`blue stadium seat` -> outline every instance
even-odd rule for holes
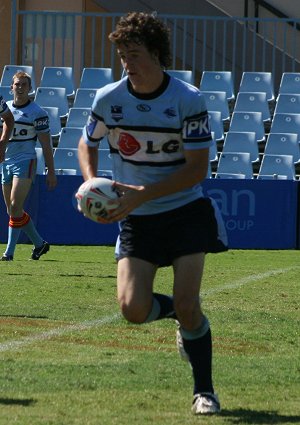
[[[234,152],[246,152],[250,153],[251,162],[259,162],[259,150],[258,145],[256,140],[256,136],[255,132],[232,132],[227,132],[225,137],[222,151],[223,153]]]
[[[64,127],[61,132],[59,137],[58,144],[57,148],[78,148],[78,143],[80,138],[82,134],[82,128],[80,127]]]
[[[279,94],[277,98],[276,106],[275,107],[274,114],[279,113],[300,113],[300,94]]]
[[[29,94],[32,98],[35,94],[36,89],[35,74],[33,66],[29,65],[12,65],[8,64],[10,65],[5,65],[3,69],[0,84],[0,86],[11,86],[12,80],[13,75],[18,72],[21,71],[25,72],[30,75],[31,79],[32,90]]]
[[[242,152],[228,153],[221,153],[220,155],[219,162],[217,168],[217,174],[222,173],[236,174],[245,175],[245,179],[253,179],[253,169],[251,160],[250,153]]]
[[[190,84],[193,84],[194,82],[193,78],[193,74],[191,70],[179,70],[175,69],[169,70],[169,68],[166,72],[173,77],[177,78],[186,82]]]
[[[36,91],[35,98],[36,103],[43,107],[48,107],[53,106],[59,108],[59,115],[61,119],[67,118],[69,107],[68,101],[66,93],[66,89],[61,87],[38,87]]]
[[[261,142],[265,141],[265,130],[261,112],[233,112],[230,123],[229,131],[246,132],[255,132],[257,142]]]
[[[235,99],[235,94],[233,80],[233,76],[231,71],[203,71],[201,78],[200,85],[200,91],[225,91],[227,96],[227,100],[231,100]]]
[[[223,140],[224,138],[224,126],[220,111],[208,111],[209,120],[210,124],[211,130],[214,134],[214,138],[216,141]]]
[[[226,92],[224,91],[203,91],[201,92],[205,98],[207,109],[209,111],[217,111],[221,112],[221,117],[223,121],[225,120],[229,120],[230,118],[230,114],[228,102]]]
[[[68,98],[74,98],[75,94],[75,88],[73,72],[73,67],[51,67],[45,66],[43,69],[39,87],[61,87],[66,89],[66,94]]]
[[[295,169],[293,157],[292,155],[278,155],[264,154],[262,160],[258,175],[260,179],[273,177],[274,179],[278,177],[291,180],[295,180]]]
[[[54,106],[49,107],[45,106],[43,108],[47,113],[49,117],[50,133],[53,139],[54,138],[58,138],[60,134],[61,130],[61,121],[59,113],[59,108]]]
[[[44,175],[46,171],[45,164],[42,147],[37,146],[35,149],[36,150],[37,160],[37,174],[40,175]]]
[[[79,88],[93,88],[97,89],[102,87],[106,85],[107,84],[112,83],[114,80],[112,68],[103,68],[87,67],[83,69],[79,85]]]
[[[83,128],[87,122],[90,112],[90,108],[81,108],[73,107],[69,109],[69,112],[68,117],[66,123],[66,127],[79,127]]]
[[[300,141],[300,114],[293,113],[278,113],[274,114],[270,129],[270,133],[296,133],[298,136],[298,141]]]
[[[0,86],[0,93],[5,101],[13,100],[14,97],[13,92],[10,86]]]
[[[98,175],[101,174],[102,176],[107,175],[112,175],[112,161],[110,151],[109,149],[98,149]]]
[[[295,164],[300,162],[300,146],[298,140],[298,135],[295,133],[269,133],[264,151],[264,154],[289,155],[293,155],[293,160]]]
[[[76,170],[76,174],[77,174],[81,175],[81,171],[79,166],[78,157],[78,152],[77,148],[61,148],[57,147],[54,152],[54,162],[55,170],[57,170],[57,173],[60,174],[68,173],[69,172],[64,170]]]
[[[247,71],[243,72],[239,88],[239,92],[262,92],[266,93],[267,102],[274,101],[275,97],[274,92],[274,87],[273,76],[271,72],[251,72]]]
[[[282,75],[281,80],[279,86],[278,95],[281,94],[300,94],[300,73],[296,72],[284,72]]]
[[[97,89],[78,88],[76,91],[73,107],[80,108],[91,108],[92,105],[97,92]]]
[[[236,100],[234,107],[233,112],[255,112],[257,111],[262,113],[262,117],[263,121],[271,121],[271,116],[269,106],[266,93],[262,92],[238,92]]]
[[[215,178],[220,179],[245,179],[246,177],[246,175],[241,173],[221,173],[217,172],[215,176]]]

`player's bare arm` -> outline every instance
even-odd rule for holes
[[[43,152],[44,159],[48,170],[46,178],[46,183],[48,187],[50,190],[54,189],[57,183],[57,180],[55,172],[54,162],[50,137],[49,133],[38,133],[38,138],[42,148]]]
[[[79,142],[78,149],[78,157],[83,179],[86,180],[93,178],[97,176],[98,156],[98,147],[91,147],[86,144],[82,137]]]

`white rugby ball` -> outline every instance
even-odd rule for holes
[[[78,208],[85,216],[92,220],[96,222],[102,222],[101,219],[106,219],[110,217],[111,212],[115,210],[118,205],[117,202],[113,204],[108,204],[108,202],[119,197],[117,192],[114,187],[113,183],[110,179],[101,177],[96,177],[86,181],[79,187],[77,192],[75,196],[77,200]]]

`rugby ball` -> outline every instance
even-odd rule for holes
[[[79,187],[75,196],[77,200],[77,204],[78,210],[82,212],[86,217],[96,222],[103,223],[102,219],[108,219],[112,211],[114,211],[118,205],[118,201],[113,204],[108,204],[108,202],[115,199],[116,201],[119,196],[115,188],[113,183],[110,179],[101,177],[96,177],[86,181]]]

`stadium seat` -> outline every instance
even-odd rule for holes
[[[83,128],[87,122],[90,112],[90,108],[76,108],[73,107],[69,109],[69,112],[68,117],[66,123],[66,127],[79,127]]]
[[[102,171],[101,172],[101,174],[104,175],[103,173],[108,172],[108,175],[111,175],[112,171],[112,161],[110,151],[109,149],[98,149],[98,172]]]
[[[298,136],[298,142],[300,139],[300,114],[282,113],[276,113],[273,117],[272,123],[270,129],[270,133],[296,133]]]
[[[203,96],[205,97],[206,105],[208,111],[217,111],[221,112],[221,117],[223,121],[225,120],[229,120],[230,118],[230,114],[228,102],[227,98],[226,93],[225,91],[202,91]]]
[[[193,74],[191,70],[174,70],[176,69],[169,70],[169,68],[166,72],[173,77],[177,78],[186,82],[190,84],[193,84],[194,82],[193,78]]]
[[[251,160],[250,153],[242,152],[237,152],[235,153],[221,153],[220,155],[219,162],[217,168],[217,174],[221,173],[238,174],[245,175],[245,179],[253,179],[253,169]]]
[[[271,72],[250,72],[246,71],[248,72],[243,72],[239,88],[239,92],[262,92],[266,93],[267,102],[274,101],[275,97],[274,92],[274,86],[273,77]]]
[[[225,137],[222,151],[223,153],[234,152],[246,152],[250,153],[250,158],[252,163],[259,161],[259,150],[258,145],[256,140],[256,136],[255,132],[232,132],[227,132]]]
[[[201,78],[200,85],[200,91],[225,91],[227,96],[227,100],[231,100],[235,99],[235,94],[233,80],[233,76],[231,71],[203,71]]]
[[[66,170],[76,170],[76,174],[81,174],[81,171],[79,166],[78,157],[78,152],[77,148],[61,148],[57,147],[54,152],[54,163],[55,169],[58,170],[58,175],[59,174],[63,174],[65,169]]]
[[[36,91],[35,98],[34,100],[42,107],[49,107],[51,106],[58,107],[59,111],[59,115],[61,119],[67,118],[69,107],[68,101],[66,93],[66,89],[61,87],[38,87]]]
[[[40,87],[61,87],[66,89],[66,94],[68,98],[74,98],[75,94],[75,87],[73,73],[73,67],[47,67],[47,66],[43,68],[41,79],[40,82]]]
[[[58,144],[58,148],[76,148],[77,150],[79,140],[82,134],[82,128],[80,127],[64,127],[61,132],[59,137]]]
[[[274,114],[279,113],[300,113],[300,94],[280,94],[277,98],[276,106],[275,107]]]
[[[219,173],[217,172],[215,176],[215,178],[222,179],[245,179],[246,177],[246,175],[241,173]]]
[[[114,81],[112,68],[101,68],[87,67],[83,69],[79,85],[79,88],[92,88],[97,89],[102,87]]]
[[[262,117],[263,121],[271,121],[271,116],[269,106],[266,93],[262,92],[238,92],[236,100],[234,107],[233,112],[255,112],[257,111],[262,113]]]
[[[281,80],[279,86],[278,95],[281,94],[300,94],[300,73],[290,72],[284,72],[282,75]]]
[[[92,89],[78,88],[76,91],[73,107],[80,108],[89,108],[92,106],[97,90],[98,89]]]
[[[293,160],[295,164],[300,162],[300,148],[298,140],[298,135],[294,133],[269,133],[264,151],[264,154],[289,155],[293,155]]]
[[[43,108],[47,113],[49,117],[50,133],[53,138],[58,138],[60,134],[61,130],[61,122],[59,114],[59,110],[57,107],[53,106],[49,107],[45,106]]]
[[[264,154],[262,160],[258,175],[260,179],[273,177],[275,180],[280,175],[280,179],[284,179],[295,180],[295,168],[292,155],[278,155]],[[287,177],[281,177],[285,175]]]
[[[233,112],[230,123],[229,131],[246,132],[255,132],[257,142],[261,142],[265,141],[265,130],[261,112]]]
[[[209,160],[212,162],[214,162],[218,160],[217,144],[216,141],[214,132],[212,131],[211,133],[213,142],[209,149]]]
[[[224,138],[224,128],[223,121],[221,117],[221,112],[219,111],[208,111],[209,120],[210,124],[211,130],[214,133],[214,137],[216,141],[223,140]]]
[[[12,83],[12,78],[14,74],[20,71],[23,71],[30,75],[31,79],[31,83],[32,89],[29,94],[32,98],[35,94],[36,88],[35,78],[35,74],[33,66],[27,65],[5,65],[3,69],[0,84],[0,86],[8,86],[10,87]]]
[[[13,100],[14,97],[13,92],[10,86],[0,86],[0,93],[5,101]]]
[[[38,175],[44,175],[46,171],[45,163],[43,153],[42,147],[37,146],[35,149],[36,150],[37,160],[37,171],[36,171]]]

